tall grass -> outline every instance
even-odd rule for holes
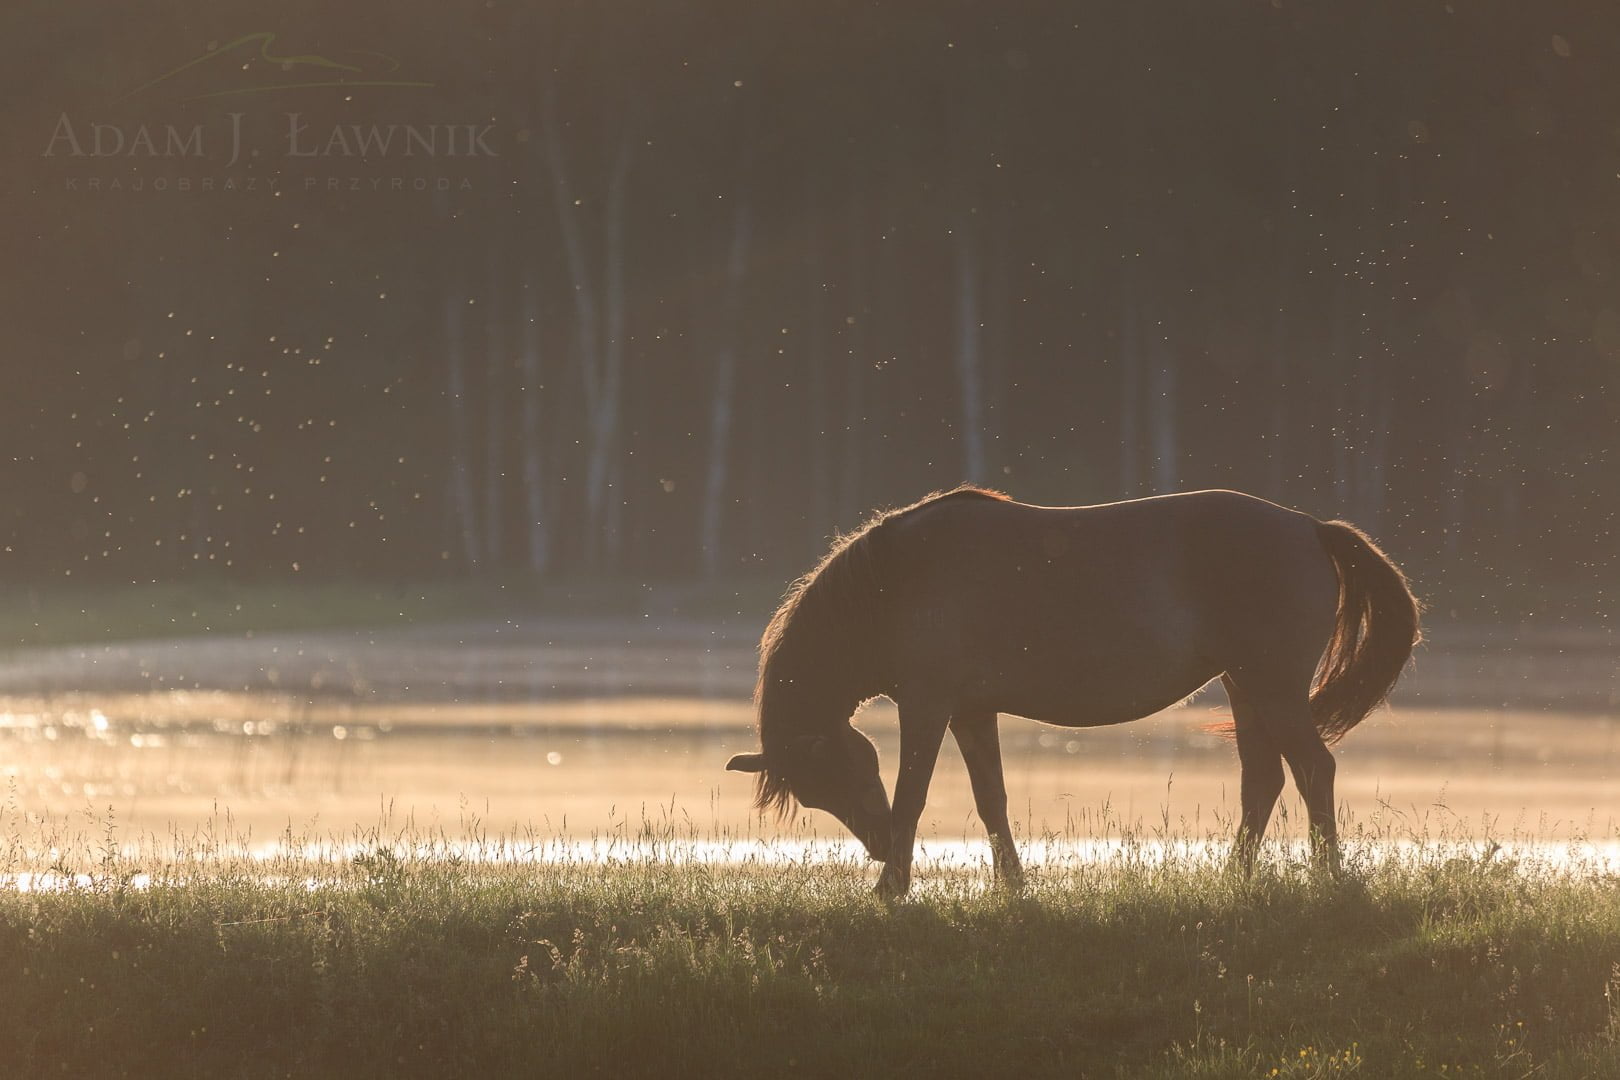
[[[691,857],[709,838],[663,821],[644,822],[608,855],[548,854],[544,834],[475,835],[470,843],[403,826],[323,841],[291,836],[255,852],[228,828],[129,844],[108,819],[25,826],[8,815],[0,922],[0,1063],[14,1076],[990,1075],[1195,1077],[1620,1076],[1620,890],[1607,870],[1453,832],[1426,836],[1353,825],[1346,873],[1329,878],[1277,848],[1250,877],[1228,872],[1221,848],[1198,837],[1138,834],[1082,858],[1076,838],[1050,837],[1022,895],[991,887],[981,867],[935,867],[922,873],[916,897],[891,908],[870,897],[873,868],[830,849],[736,843],[736,863]]]

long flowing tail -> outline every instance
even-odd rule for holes
[[[1339,589],[1336,627],[1320,663],[1310,697],[1313,721],[1326,743],[1335,743],[1387,698],[1420,639],[1419,606],[1402,571],[1359,528],[1342,521],[1319,522],[1318,537],[1337,570]]]

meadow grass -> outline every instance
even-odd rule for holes
[[[12,1076],[484,1076],[667,1075],[1223,1077],[1620,1076],[1620,888],[1603,868],[1511,858],[1505,848],[1453,839],[1395,847],[1363,833],[1337,879],[1275,849],[1250,877],[1228,871],[1218,847],[1129,836],[1105,857],[1047,858],[1019,896],[991,887],[982,869],[923,869],[914,898],[889,908],[870,896],[873,868],[844,856],[804,854],[714,862],[692,858],[700,839],[657,824],[607,858],[532,858],[536,836],[484,837],[472,844],[377,830],[324,846],[290,838],[269,853],[208,836],[153,841],[134,851],[106,828],[32,842],[12,824],[0,905],[0,1064]]]

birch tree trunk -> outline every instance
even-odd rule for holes
[[[542,124],[556,210],[573,287],[576,315],[576,330],[587,423],[583,562],[591,569],[615,562],[619,554],[622,499],[622,463],[617,459],[625,327],[624,251],[626,190],[634,146],[634,136],[628,131],[621,137],[609,175],[603,209],[603,279],[599,290],[586,250],[586,242],[552,98],[548,94]]]
[[[507,399],[503,389],[507,342],[503,324],[506,314],[500,261],[495,249],[490,256],[485,305],[483,309],[485,357],[484,412],[485,437],[483,530],[485,563],[492,569],[500,566],[504,555],[502,514],[504,467],[504,416]]]
[[[1285,297],[1277,308],[1272,327],[1272,338],[1269,359],[1270,408],[1266,466],[1267,498],[1286,504],[1285,449],[1287,426],[1285,403],[1288,399],[1285,390],[1288,384],[1289,317]]]
[[[524,291],[521,356],[522,370],[522,435],[527,553],[528,569],[536,575],[544,574],[548,567],[550,551],[544,481],[545,458],[542,425],[542,398],[543,394],[539,296],[536,283],[530,280]]]
[[[1336,507],[1347,508],[1350,496],[1350,465],[1349,454],[1350,422],[1347,383],[1353,373],[1352,348],[1348,340],[1345,287],[1341,282],[1334,287],[1330,328],[1332,365],[1328,374],[1332,382],[1332,423],[1329,428],[1331,472]]]
[[[734,206],[732,236],[727,262],[727,289],[722,311],[721,344],[716,356],[714,379],[711,395],[708,459],[700,528],[700,549],[705,576],[716,577],[721,566],[723,513],[730,471],[730,457],[742,308],[741,297],[747,262],[751,223],[749,206],[740,201]]]
[[[600,402],[593,432],[592,474],[600,478],[590,488],[602,501],[600,516],[605,559],[609,568],[617,566],[622,549],[622,515],[624,504],[624,463],[620,453],[619,436],[626,337],[625,246],[625,204],[634,145],[633,136],[627,131],[620,140],[607,191],[604,228],[605,262],[605,344]]]
[[[1368,421],[1357,459],[1357,520],[1366,522],[1364,526],[1375,535],[1380,533],[1387,495],[1386,465],[1388,458],[1388,448],[1393,436],[1395,396],[1387,384],[1370,385],[1370,380],[1363,380],[1362,413]]]
[[[849,242],[848,302],[842,334],[845,345],[843,434],[838,503],[838,520],[852,524],[860,508],[862,475],[861,471],[866,339],[867,332],[865,304],[868,286],[865,243],[867,226],[862,194],[858,188],[853,192]]]
[[[1119,344],[1120,384],[1119,412],[1120,418],[1119,449],[1121,498],[1130,498],[1138,494],[1140,482],[1138,468],[1140,452],[1138,442],[1140,437],[1138,415],[1140,350],[1135,291],[1127,282],[1122,305],[1122,321]]]
[[[449,499],[453,514],[455,541],[460,547],[464,565],[470,570],[479,570],[481,549],[470,476],[471,438],[465,370],[463,318],[465,301],[452,290],[445,296],[445,348],[448,384],[447,391],[450,425],[450,447],[448,475]]]
[[[574,309],[574,341],[583,388],[585,413],[588,425],[597,411],[600,358],[597,290],[586,252],[584,234],[555,111],[554,95],[548,91],[541,112],[546,163],[551,176],[551,190],[570,280]],[[598,525],[593,492],[587,487],[582,535],[581,560],[587,567],[594,565],[598,552]]]
[[[982,329],[980,305],[980,268],[974,227],[970,224],[965,226],[959,221],[956,231],[957,325],[956,367],[961,407],[961,427],[964,479],[977,483],[983,481],[985,469],[982,365],[981,360]]]
[[[810,399],[810,490],[809,539],[813,549],[819,549],[829,530],[833,514],[832,497],[828,369],[825,342],[826,310],[819,226],[819,202],[812,197],[811,227],[808,233],[807,273],[810,295],[806,349]]]
[[[1179,483],[1179,458],[1177,392],[1177,374],[1172,351],[1161,330],[1154,338],[1152,372],[1152,410],[1154,466],[1153,483],[1156,494],[1167,494],[1175,491]]]
[[[1014,283],[1011,229],[999,224],[992,230],[991,253],[985,280],[984,327],[981,336],[982,361],[981,366],[983,442],[985,449],[984,467],[988,478],[995,478],[998,443],[1002,419],[1006,416],[1007,362],[1014,348],[1012,333],[1011,296]]]
[[[1287,405],[1290,400],[1292,367],[1290,357],[1295,290],[1294,245],[1296,239],[1297,197],[1299,170],[1296,138],[1283,138],[1282,189],[1275,194],[1274,234],[1276,257],[1276,307],[1269,358],[1270,392],[1266,469],[1267,497],[1288,505],[1288,471],[1290,437]],[[1292,48],[1281,44],[1278,48],[1279,80],[1284,89],[1283,101],[1297,100],[1297,62]]]

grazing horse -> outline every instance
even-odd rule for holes
[[[996,714],[1008,713],[1067,728],[1112,725],[1148,716],[1187,698],[1218,676],[1228,692],[1241,775],[1241,821],[1234,856],[1248,867],[1284,785],[1285,761],[1307,807],[1314,853],[1337,865],[1333,757],[1328,748],[1386,699],[1420,637],[1417,604],[1401,571],[1361,531],[1233,491],[1203,491],[1085,507],[1044,507],[1018,503],[996,492],[965,486],[876,517],[837,543],[813,570],[791,586],[763,635],[755,697],[762,751],[732,757],[728,769],[757,773],[757,807],[785,814],[794,802],[833,814],[884,866],[876,891],[892,899],[908,891],[915,833],[946,728],[959,743],[999,880],[1016,887],[1022,875],[1008,820]],[[860,704],[882,694],[899,707],[900,757],[891,810],[872,743],[849,722]]]

